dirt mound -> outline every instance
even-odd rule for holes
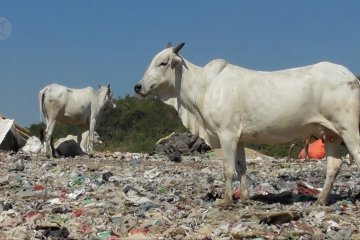
[[[250,158],[265,157],[270,157],[268,156],[263,154],[257,151],[247,148],[245,148],[245,150],[246,158]],[[218,149],[213,149],[213,153],[214,152],[216,157],[221,157],[222,159],[223,155],[222,151],[219,147]]]

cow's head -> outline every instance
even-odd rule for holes
[[[167,91],[171,88],[175,88],[175,72],[176,68],[181,65],[179,63],[184,60],[179,56],[179,52],[185,43],[181,43],[177,46],[173,47],[169,43],[167,48],[163,50],[155,56],[152,60],[141,81],[134,86],[134,89],[136,93],[142,96],[153,95],[157,95]]]
[[[99,87],[101,88],[98,90],[98,95],[100,103],[99,104],[104,107],[109,107],[113,109],[117,108],[116,107],[116,105],[113,101],[113,95],[110,87],[110,83],[109,85],[104,85]]]

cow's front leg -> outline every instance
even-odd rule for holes
[[[340,169],[343,162],[342,159],[331,157],[327,157],[327,171],[325,183],[323,188],[317,200],[317,204],[322,205],[326,205],[327,201],[328,203],[328,198],[334,183],[337,175]]]
[[[245,150],[244,143],[240,142],[239,142],[236,153],[235,166],[239,181],[240,181],[239,191],[240,195],[240,199],[241,201],[245,201],[247,200],[249,196],[247,187],[246,170],[247,172],[246,161]]]
[[[223,201],[219,201],[215,204],[226,209],[232,205],[232,180],[234,175],[235,167],[235,159],[237,144],[237,139],[229,134],[223,134],[220,138],[221,150],[222,148],[223,156],[223,166],[225,181],[225,195]]]
[[[318,198],[317,203],[317,204],[324,205],[327,203],[329,195],[339,171],[343,162],[341,158],[340,151],[340,146],[341,140],[342,139],[338,138],[336,139],[331,141],[326,139],[325,142],[325,149],[327,157],[327,170],[325,183],[323,188]]]
[[[95,117],[91,117],[89,130],[88,141],[89,139],[87,148],[88,150],[88,154],[91,156],[93,156],[93,152],[94,138],[94,130],[96,122],[96,118]]]

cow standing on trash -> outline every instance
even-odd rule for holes
[[[109,85],[102,86],[96,91],[90,87],[79,89],[73,89],[54,83],[43,88],[39,93],[40,109],[44,118],[45,128],[45,142],[46,156],[50,157],[50,152],[54,153],[51,142],[51,137],[57,120],[58,121],[70,125],[88,126],[89,132],[87,144],[84,148],[89,155],[93,155],[94,130],[96,122],[102,110],[108,105],[114,109],[116,106],[112,100],[112,93]]]
[[[246,166],[244,146],[244,142],[262,143],[266,144],[285,143],[295,139],[303,138],[312,135],[331,135],[331,138],[325,138],[325,146],[327,157],[327,173],[324,186],[317,202],[325,205],[342,162],[339,150],[342,139],[351,154],[360,167],[360,141],[359,128],[360,92],[359,81],[349,70],[342,66],[327,62],[323,62],[313,65],[273,72],[255,71],[230,64],[223,60],[213,60],[203,67],[196,66],[178,54],[184,43],[174,47],[169,46],[157,54],[152,60],[141,81],[134,86],[135,92],[142,96],[157,95],[166,103],[174,107],[178,112],[183,123],[192,133],[200,136],[213,148],[221,147],[224,155],[225,197],[218,204],[226,208],[232,204],[232,180],[235,168],[240,181],[241,201],[246,200],[248,196],[246,180]]]

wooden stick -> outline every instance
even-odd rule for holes
[[[15,122],[14,123],[16,128],[19,129],[23,132],[28,134],[32,134],[31,133],[28,129],[21,126]]]
[[[26,139],[30,138],[30,134],[29,136],[28,134],[23,132],[22,130],[18,129],[17,130],[21,136],[25,139]]]

